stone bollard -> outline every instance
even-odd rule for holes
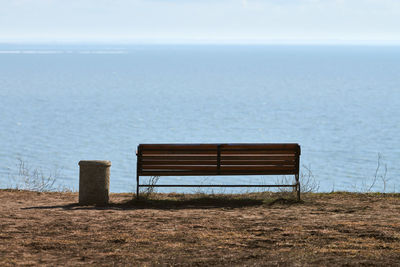
[[[109,161],[89,160],[91,161],[80,161],[79,164],[80,168],[79,183],[79,204],[82,205],[104,205],[108,204],[109,198],[109,188],[110,170],[111,162]]]

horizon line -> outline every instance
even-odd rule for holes
[[[34,45],[41,46],[39,45],[48,46],[71,46],[88,45],[111,46],[400,46],[400,42],[357,42],[358,43],[353,42],[323,43],[306,42],[302,43],[247,43],[241,43],[229,42],[225,43],[215,42],[200,43],[172,42],[109,42],[4,42],[0,41],[0,46],[25,46]]]
[[[342,39],[269,39],[271,40],[263,39],[178,39],[151,39],[147,38],[127,39],[107,39],[103,38],[95,39],[74,39],[70,38],[60,39],[45,39],[41,40],[35,39],[28,39],[10,38],[8,39],[4,38],[0,40],[0,45],[289,45],[345,45],[388,46],[396,46],[400,45],[400,39],[385,40],[363,39],[356,40]]]

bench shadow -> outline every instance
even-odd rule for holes
[[[260,206],[262,205],[266,207],[276,205],[289,205],[298,204],[299,202],[293,199],[280,198],[276,199],[266,199],[244,198],[213,197],[207,197],[203,197],[188,199],[138,199],[140,200],[132,199],[117,203],[112,202],[104,206],[91,205],[85,206],[80,205],[77,203],[72,203],[64,205],[53,205],[45,206],[27,207],[22,209],[26,210],[35,209],[52,209],[75,210],[129,210],[148,209],[169,210],[192,209],[206,209],[221,208],[232,209],[239,208]]]

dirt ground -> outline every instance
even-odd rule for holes
[[[132,194],[111,194],[111,205],[105,207],[77,206],[78,193],[43,193],[0,189],[0,266],[27,265],[68,265],[72,266],[87,265],[103,266],[118,265],[238,265],[307,266],[311,265],[324,266],[362,265],[369,266],[400,266],[400,195],[334,193],[304,195],[301,204],[273,194],[262,195],[220,196],[156,195],[152,200],[132,201]]]

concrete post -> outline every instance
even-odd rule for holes
[[[89,160],[91,161],[80,161],[79,164],[80,168],[79,183],[79,204],[82,205],[104,205],[108,204],[109,198],[109,188],[110,170],[111,162],[107,161]]]

